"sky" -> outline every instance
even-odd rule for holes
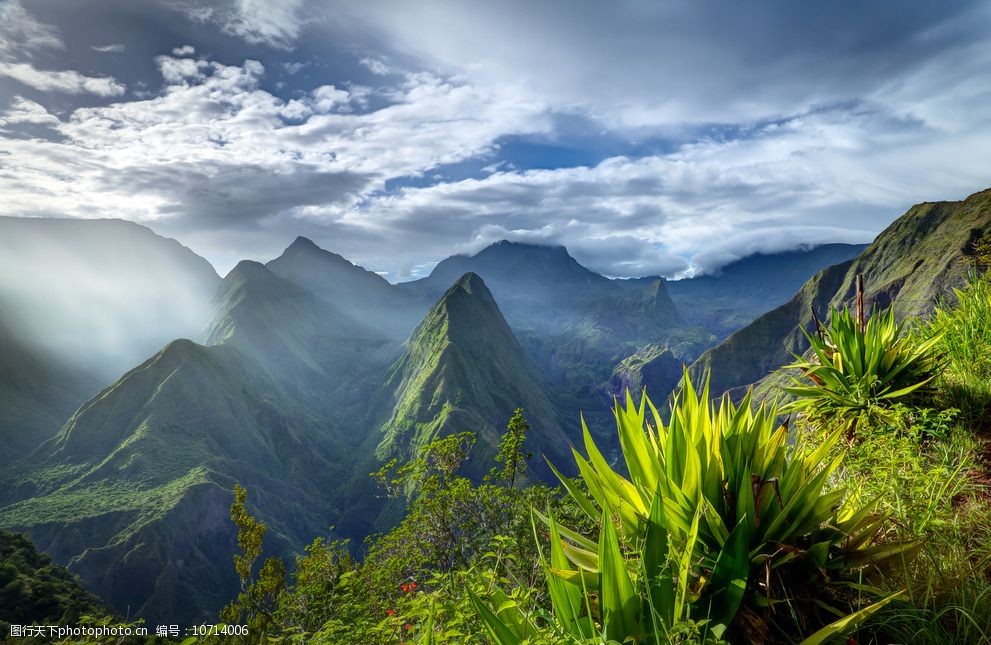
[[[739,257],[821,242],[867,242],[915,202],[962,198],[991,184],[991,3],[954,1],[838,2],[599,1],[501,0],[496,1],[136,0],[0,0],[0,215],[28,217],[121,218],[141,223],[188,246],[226,273],[240,258],[270,260],[300,234],[396,282],[421,277],[448,254],[475,252],[500,239],[564,245],[586,266],[616,278],[660,273],[670,277],[710,272]]]

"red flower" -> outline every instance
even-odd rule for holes
[[[404,628],[408,631],[412,629],[413,628],[412,624],[408,623],[404,625]]]
[[[395,615],[395,611],[393,608],[389,608],[387,611],[387,615],[389,616],[393,616]]]

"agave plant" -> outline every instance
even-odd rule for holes
[[[938,374],[941,363],[934,350],[940,339],[936,336],[920,341],[904,335],[902,325],[896,322],[893,309],[888,308],[861,325],[847,309],[831,311],[829,329],[820,329],[815,335],[805,332],[811,347],[810,359],[795,355],[795,362],[785,367],[802,370],[805,381],[793,378],[793,386],[784,389],[797,398],[782,411],[802,411],[812,418],[828,422],[844,424],[848,430],[854,430],[858,419],[873,415],[883,421],[890,421],[888,412],[893,404],[903,401],[928,385]]]
[[[674,631],[694,624],[702,641],[745,637],[761,641],[778,609],[809,601],[803,610],[830,604],[828,589],[854,573],[909,554],[913,544],[879,542],[883,519],[856,495],[824,487],[843,457],[826,460],[841,435],[835,432],[814,449],[789,445],[787,427],[775,425],[776,407],[752,407],[748,396],[738,407],[725,396],[717,405],[710,400],[707,384],[698,394],[686,377],[684,390],[673,400],[670,422],[666,425],[645,394],[637,406],[628,393],[625,405],[614,409],[627,475],[610,467],[583,424],[586,458],[576,450],[574,456],[589,496],[566,477],[558,476],[580,507],[601,524],[597,543],[537,513],[536,517],[550,528],[550,560],[545,562],[549,594],[554,610],[554,626],[565,642],[667,642]],[[494,640],[502,645],[517,643],[506,619],[475,603]],[[824,628],[810,642],[836,634],[880,608],[878,602]],[[807,632],[823,623],[807,614],[809,624],[791,623],[787,629]],[[495,624],[508,628],[497,634]]]

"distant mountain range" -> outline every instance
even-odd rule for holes
[[[228,511],[235,481],[250,488],[253,511],[271,528],[265,544],[272,553],[294,553],[319,534],[359,539],[395,519],[395,507],[385,507],[368,474],[389,458],[408,459],[435,437],[470,429],[480,438],[467,472],[482,476],[515,407],[523,407],[531,425],[529,449],[564,467],[583,414],[607,451],[611,443],[611,397],[644,386],[658,402],[677,385],[684,363],[713,368],[717,387],[734,387],[758,380],[768,365],[780,360],[779,339],[793,331],[804,302],[785,304],[797,288],[816,273],[821,293],[843,286],[859,247],[834,245],[748,258],[725,267],[720,275],[676,282],[657,277],[611,280],[582,267],[564,248],[500,242],[474,255],[444,259],[425,279],[395,285],[302,237],[267,265],[243,260],[222,280],[193,252],[138,225],[108,221],[60,223],[0,221],[4,244],[17,250],[18,274],[57,266],[64,284],[42,283],[34,290],[8,287],[0,274],[0,312],[18,314],[0,327],[0,528],[23,531],[109,603],[151,621],[209,619],[238,588],[231,561],[237,543]],[[966,243],[947,231],[978,226],[991,209],[980,201],[981,217],[948,205],[927,207],[933,214],[909,227],[897,222],[856,260],[876,280],[898,281],[874,263],[925,254],[917,269],[935,276],[924,289],[905,276],[901,286],[924,299],[956,279],[954,260]],[[100,320],[119,311],[128,324],[111,325],[123,340],[113,361],[94,356],[67,331],[76,328],[98,336]],[[33,327],[26,318],[41,312],[55,321]],[[724,337],[763,313],[763,317],[704,354]],[[534,477],[549,476],[540,458],[533,460]],[[111,286],[120,278],[126,297],[116,297]],[[125,333],[150,315],[149,328]],[[99,271],[107,272],[99,290],[91,290]],[[108,378],[106,371],[126,358],[129,362]]]

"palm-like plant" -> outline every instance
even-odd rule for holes
[[[858,322],[848,309],[832,309],[829,329],[819,329],[815,335],[806,333],[812,353],[809,358],[796,355],[794,362],[786,367],[801,369],[805,380],[793,378],[793,385],[784,389],[796,399],[782,409],[786,412],[801,411],[813,419],[844,425],[848,431],[854,430],[859,419],[872,416],[888,422],[890,406],[918,393],[936,377],[941,365],[933,349],[939,341],[938,336],[919,341],[903,334],[903,328],[895,319],[893,309],[889,308],[871,317],[863,326]]]
[[[621,448],[629,477],[611,468],[584,427],[585,456],[573,453],[589,496],[564,476],[560,479],[582,509],[601,522],[598,543],[557,524],[553,518],[539,516],[550,528],[551,550],[546,569],[556,628],[567,642],[588,642],[599,637],[609,641],[668,642],[668,635],[688,620],[703,621],[705,637],[715,639],[744,634],[759,640],[766,635],[767,621],[781,605],[808,602],[806,609],[830,602],[822,587],[866,566],[879,566],[891,558],[906,554],[912,544],[878,542],[884,520],[873,512],[876,505],[824,486],[843,458],[826,459],[841,435],[835,432],[816,448],[788,447],[787,428],[775,425],[775,406],[752,408],[748,397],[738,408],[725,396],[718,405],[710,401],[707,384],[698,395],[687,378],[685,390],[673,400],[670,424],[665,425],[646,395],[637,406],[628,394],[625,407],[616,404],[615,413]],[[876,603],[819,634],[835,633],[876,610]],[[812,619],[789,629],[810,630],[818,620]],[[515,643],[503,632],[500,644]]]

